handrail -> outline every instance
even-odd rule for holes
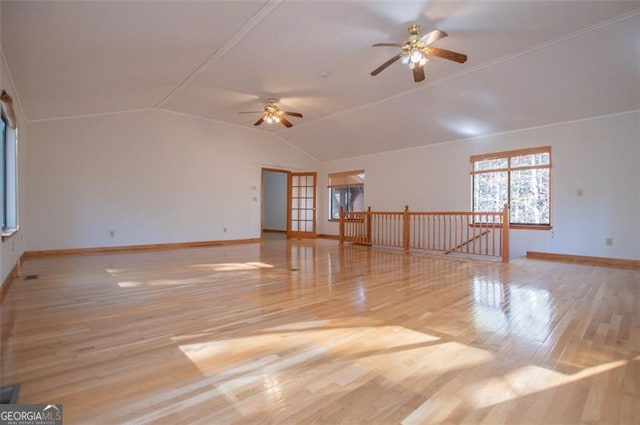
[[[459,245],[455,247],[454,248],[444,252],[444,254],[448,254],[456,251],[472,242],[477,239],[489,233],[489,230],[486,230]]]
[[[410,211],[407,205],[403,211],[372,211],[370,207],[362,212],[340,210],[340,243],[349,242],[359,244],[402,248],[406,253],[413,249],[428,251],[439,251],[448,254],[453,252],[479,256],[501,257],[504,262],[509,261],[509,210],[507,204],[501,212],[437,211]]]

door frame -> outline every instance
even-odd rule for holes
[[[295,171],[284,169],[265,167],[261,167],[260,220],[260,236],[262,239],[263,229],[264,195],[264,172],[271,172],[286,173],[287,177],[286,228],[287,239],[294,238],[299,238],[306,237],[315,239],[317,235],[317,213],[318,191],[318,175],[317,171]],[[309,234],[304,236],[300,235],[292,236],[292,174],[314,174],[313,219],[313,232],[301,232]]]
[[[285,212],[286,228],[284,231],[287,235],[290,224],[290,195],[289,197],[290,190],[289,183],[291,170],[266,167],[261,167],[261,187],[260,200],[261,198],[260,207],[260,236],[262,239],[263,231],[263,215],[265,206],[264,187],[265,187],[264,180],[264,172],[272,172],[283,173],[287,176],[287,181],[286,192],[287,190],[286,199]]]

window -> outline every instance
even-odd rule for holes
[[[2,133],[1,136],[2,140],[0,150],[1,148],[2,158],[1,164],[2,168],[2,207],[1,211],[2,215],[2,229],[5,229],[7,224],[7,198],[5,195],[7,192],[7,177],[6,173],[7,167],[7,157],[6,153],[7,139],[7,124],[6,119],[3,112],[1,115],[1,123],[2,121],[1,129]]]
[[[1,140],[0,153],[2,156],[0,163],[2,170],[2,183],[0,187],[2,194],[1,216],[2,220],[2,235],[6,237],[18,229],[17,204],[17,131],[15,117],[12,106],[12,99],[4,90],[1,95],[2,110],[0,115],[1,117]]]
[[[329,174],[329,208],[330,220],[338,220],[341,207],[346,211],[364,211],[364,185],[365,175],[364,170],[356,170],[347,172],[333,173]]]
[[[474,156],[470,157],[473,199],[473,212],[494,212],[503,210],[504,203],[510,206],[510,221],[511,225],[536,226],[550,226],[550,189],[551,147],[544,147]]]

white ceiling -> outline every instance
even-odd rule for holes
[[[606,114],[640,109],[640,1],[362,1],[296,0],[276,1],[2,1],[2,47],[28,121],[33,121],[152,108],[168,110],[253,128],[259,115],[238,115],[238,111],[260,110],[269,97],[277,98],[282,109],[304,112],[305,118],[291,118],[294,128],[264,124],[257,129],[274,133],[322,161],[442,142]],[[372,43],[403,41],[410,23],[420,23],[426,32],[438,27],[450,35],[433,45],[467,54],[470,59],[463,65],[434,57],[426,66],[427,80],[414,84],[409,68],[398,62],[374,78],[368,73],[398,52],[394,48],[370,47]]]

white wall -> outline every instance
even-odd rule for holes
[[[492,136],[323,163],[319,186],[328,173],[363,168],[366,174],[365,205],[380,210],[401,210],[406,203],[413,210],[470,210],[470,196],[469,156],[477,154],[548,145],[552,145],[552,231],[513,230],[511,240],[511,256],[516,257],[524,255],[526,250],[617,258],[640,259],[640,112],[629,113],[512,132]],[[319,233],[338,234],[338,225],[327,221],[327,192],[320,191]],[[606,246],[605,238],[613,238],[613,246]],[[582,189],[583,197],[576,197],[577,189]]]
[[[260,235],[260,184],[262,167],[298,170],[319,170],[318,233],[337,234],[337,224],[327,221],[327,191],[322,189],[328,173],[362,168],[366,170],[365,204],[377,209],[401,209],[406,203],[414,210],[468,210],[470,205],[469,155],[545,145],[552,145],[552,231],[516,230],[512,232],[512,257],[522,256],[528,250],[619,258],[640,259],[640,113],[635,112],[506,133],[492,136],[336,161],[320,164],[270,134],[162,111],[146,111],[29,124],[27,216],[27,250],[37,250],[212,240],[254,238]],[[606,246],[605,238],[613,238],[613,246]],[[582,189],[583,197],[576,197],[576,189]]]
[[[282,172],[264,171],[262,180],[263,186],[262,219],[262,228],[268,230],[277,230],[286,231],[287,227],[287,183],[288,177],[287,173]]]
[[[100,116],[30,123],[30,142],[28,154],[28,176],[27,223],[29,230],[27,250],[40,250],[255,238],[260,237],[260,187],[262,167],[289,169],[318,169],[317,162],[268,133],[163,111],[152,110]]]
[[[0,244],[0,285],[2,284],[18,261],[24,250],[24,221],[26,185],[26,157],[28,130],[24,120],[24,116],[20,107],[18,95],[13,84],[11,77],[8,72],[4,57],[0,49],[0,91],[3,89],[14,98],[14,111],[16,115],[18,131],[18,221],[18,225],[22,228]]]

